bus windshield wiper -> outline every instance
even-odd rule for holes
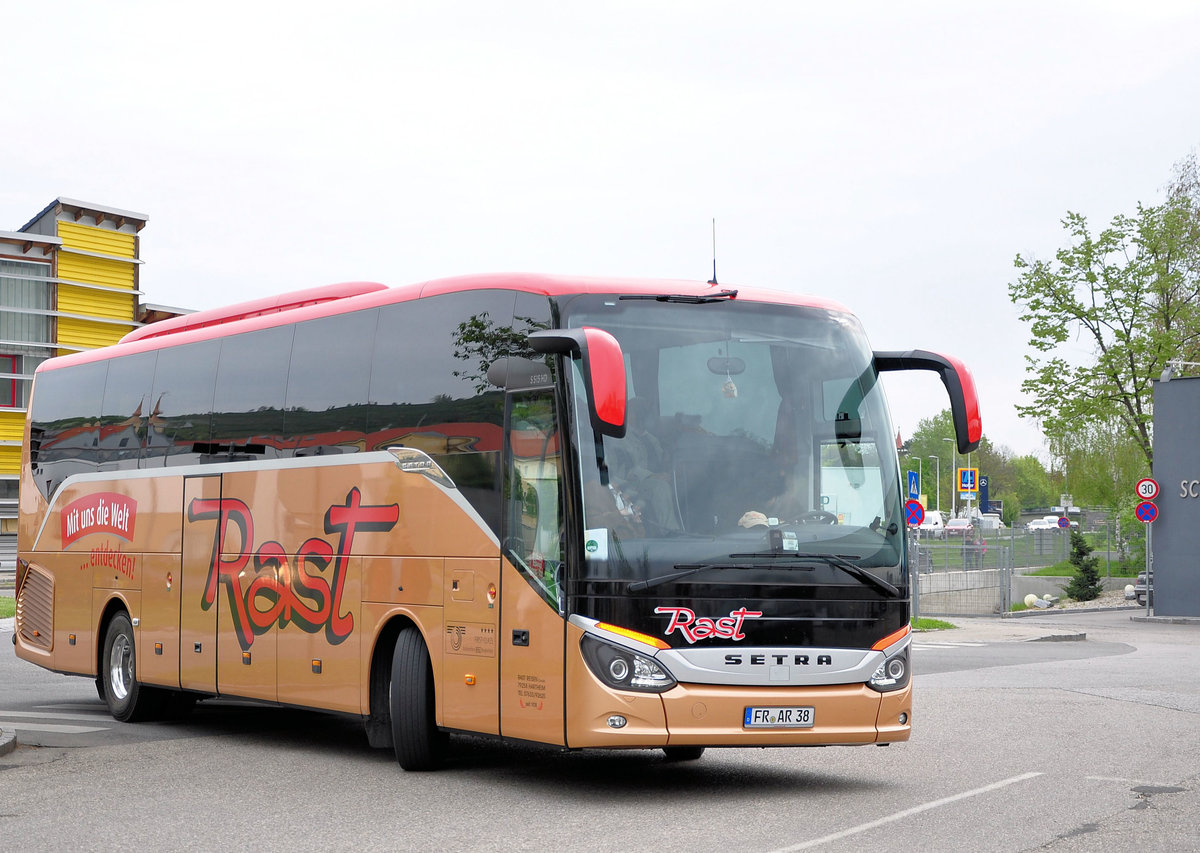
[[[628,592],[642,591],[695,574],[708,569],[742,569],[748,567],[740,564],[711,563],[694,565],[682,564],[674,566],[678,571],[641,581],[631,582],[627,587]]]
[[[897,587],[850,561],[836,554],[811,554],[805,556],[812,559],[818,560],[843,571],[861,581],[894,598],[902,595]]]
[[[899,589],[890,583],[867,571],[846,558],[836,554],[828,554],[810,553],[801,555],[795,553],[768,551],[758,553],[729,555],[734,559],[741,558],[782,558],[801,561],[810,560],[824,563],[847,573],[864,583],[873,587],[891,597],[900,597],[901,593]]]
[[[661,302],[692,304],[706,304],[735,299],[738,293],[737,289],[727,289],[713,293],[700,295],[680,294],[623,294],[618,297],[619,300],[651,300]]]

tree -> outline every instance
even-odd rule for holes
[[[985,435],[970,463],[989,478],[989,498],[1004,501],[1004,522],[1012,524],[1023,508],[1050,506],[1054,492],[1048,474],[1035,456],[1014,457],[1009,448],[994,446]],[[923,490],[931,500],[938,493],[939,483],[935,481],[940,470],[940,483],[944,508],[951,505],[950,492],[955,487],[953,465],[956,460],[961,468],[967,464],[968,457],[956,456],[947,442],[954,437],[953,418],[948,408],[931,417],[921,419],[904,449],[909,455],[904,461],[908,470],[922,469],[924,473]],[[915,461],[916,457],[921,459],[920,467]]]
[[[1099,559],[1090,555],[1094,549],[1078,531],[1072,530],[1070,534],[1071,548],[1070,563],[1074,566],[1075,574],[1065,589],[1066,596],[1078,601],[1088,601],[1096,599],[1102,591],[1098,567]]]
[[[1010,287],[1010,297],[1022,310],[1021,320],[1030,323],[1033,356],[1027,356],[1027,378],[1021,387],[1035,402],[1017,409],[1024,416],[1036,417],[1050,440],[1067,439],[1080,424],[1112,421],[1151,465],[1152,380],[1158,379],[1168,361],[1185,358],[1200,350],[1200,185],[1194,156],[1178,165],[1166,202],[1159,206],[1138,206],[1137,216],[1115,216],[1110,226],[1094,237],[1084,216],[1069,212],[1062,223],[1070,238],[1068,247],[1059,250],[1053,263],[1016,256],[1019,277]],[[1078,348],[1077,340],[1092,350],[1089,358],[1068,358],[1064,351]]]

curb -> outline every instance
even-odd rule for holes
[[[1022,619],[1039,616],[1111,612],[1118,612],[1136,610],[1145,610],[1144,606],[1130,605],[1129,606],[1086,608],[1048,608],[1044,610],[1031,610],[1000,613],[1000,619]]]
[[[15,730],[10,730],[0,729],[0,756],[6,755],[16,749],[18,745]]]
[[[1135,622],[1150,623],[1178,624],[1193,625],[1200,624],[1200,617],[1186,616],[1133,615],[1130,620]],[[1143,612],[1145,608],[1137,608]]]
[[[1059,642],[1082,641],[1086,641],[1087,637],[1086,633],[1066,634],[1051,635],[1033,638],[1026,642]]]

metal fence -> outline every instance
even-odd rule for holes
[[[913,609],[916,616],[943,616],[985,615],[1009,611],[1013,602],[1013,574],[1067,562],[1071,552],[1070,536],[1066,530],[1055,529],[1028,531],[1024,529],[1007,528],[960,539],[927,538],[910,532],[909,551],[914,590]],[[1102,575],[1111,574],[1111,568],[1119,559],[1111,528],[1101,525],[1093,526],[1091,539]],[[1064,569],[1064,575],[1071,575],[1070,569]]]

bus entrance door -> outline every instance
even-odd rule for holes
[[[211,693],[216,693],[216,608],[206,601],[211,563],[217,540],[218,523],[216,517],[193,520],[193,514],[204,509],[211,502],[219,502],[221,494],[221,479],[219,475],[186,477],[184,481],[182,555],[180,586],[181,590],[179,671],[181,688]]]

